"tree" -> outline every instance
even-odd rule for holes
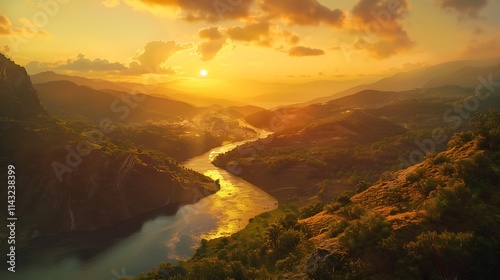
[[[188,279],[205,280],[222,280],[227,279],[226,269],[226,262],[219,260],[216,258],[207,258],[200,261],[195,262],[192,267],[188,275]]]
[[[279,222],[283,228],[288,229],[292,228],[297,224],[298,220],[297,216],[296,215],[292,213],[289,213],[284,216],[282,216],[279,220]]]
[[[361,249],[376,245],[381,240],[389,236],[391,232],[391,225],[381,214],[374,212],[369,212],[361,217],[361,219],[351,221],[339,238],[339,241],[344,245],[353,250]]]
[[[322,211],[325,205],[321,202],[316,202],[318,203],[309,204],[303,207],[300,211],[300,218],[303,219],[313,216],[317,214]]]
[[[462,275],[466,275],[468,271],[473,265],[473,250],[474,236],[472,233],[462,232],[455,233],[446,231],[441,233],[433,232],[425,232],[417,236],[416,241],[408,243],[406,248],[410,262],[417,267],[421,274],[420,276],[425,279],[441,278],[439,276],[447,279],[462,279]]]
[[[494,108],[490,108],[487,114],[476,114],[472,116],[470,120],[470,124],[475,128],[474,132],[477,136],[481,137],[488,146],[490,150],[495,150],[500,143],[500,111]]]
[[[298,231],[293,229],[286,229],[280,236],[278,240],[278,242],[279,250],[283,252],[287,252],[296,248],[299,243],[301,239],[302,234]]]
[[[276,248],[277,247],[279,238],[281,234],[282,229],[281,225],[277,224],[278,223],[273,223],[267,228],[265,234],[267,240],[266,244],[267,242],[268,247],[272,248]]]

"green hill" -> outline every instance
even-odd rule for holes
[[[97,90],[85,86],[81,86],[69,81],[54,81],[41,84],[36,84],[34,88],[38,91],[40,100],[46,107],[50,114],[63,119],[86,119],[98,124],[104,118],[108,118],[113,117],[117,122],[130,123],[140,123],[170,120],[171,121],[181,120],[187,117],[191,117],[202,112],[204,110],[186,103],[165,98],[144,95],[139,97],[123,92],[115,92],[111,93]]]
[[[472,122],[475,128],[474,132],[456,133],[449,142],[447,150],[429,156],[422,162],[406,169],[391,173],[373,184],[359,184],[357,191],[341,192],[325,205],[320,203],[309,204],[299,209],[292,201],[276,210],[256,216],[245,229],[229,237],[203,241],[193,258],[176,266],[165,264],[134,279],[229,279],[475,279],[495,279],[500,271],[500,188],[500,139],[498,129],[500,122],[500,112],[492,109],[488,115],[476,115]]]

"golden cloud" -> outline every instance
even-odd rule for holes
[[[12,32],[10,28],[11,24],[12,25],[9,19],[6,17],[2,15],[0,15],[0,35],[10,35]]]
[[[130,64],[131,71],[135,74],[152,73],[150,72],[158,73],[162,73],[166,69],[163,64],[172,56],[178,52],[192,47],[192,44],[178,44],[174,41],[152,41],[145,45],[143,53],[135,57],[136,62]]]
[[[250,15],[250,9],[255,0],[240,0],[236,1],[216,0],[147,0],[138,0],[141,2],[150,6],[160,6],[177,9],[181,10],[183,18],[189,21],[200,21],[215,22],[224,20],[228,20],[246,18]]]
[[[34,61],[29,62],[25,67],[31,72],[37,72],[53,70],[68,70],[80,72],[105,72],[114,74],[133,75],[139,75],[148,73],[165,74],[178,74],[175,69],[166,65],[166,61],[178,52],[192,48],[193,44],[178,44],[173,41],[154,41],[147,43],[142,52],[134,57],[134,61],[127,66],[119,62],[111,62],[106,59],[97,58],[92,60],[87,58],[84,54],[80,54],[74,59],[68,59],[63,63],[59,62],[55,63],[51,63]]]
[[[326,7],[321,4],[316,0],[291,1],[275,0],[264,0],[261,5],[262,10],[268,13],[271,18],[279,18],[285,21],[289,24],[304,25],[318,25],[321,23],[338,27],[342,26],[345,16],[344,12],[338,9],[333,10]]]
[[[261,45],[269,46],[272,39],[270,35],[271,25],[268,21],[262,21],[261,22],[249,24],[243,27],[231,27],[227,30],[227,34],[230,39],[238,41],[250,42],[254,42]]]
[[[389,0],[361,0],[353,7],[352,12],[354,26],[350,27],[357,31],[359,37],[355,45],[356,48],[367,50],[370,55],[379,59],[387,58],[394,55],[411,49],[415,44],[409,37],[402,24],[402,20],[407,16],[411,8],[410,4],[408,0],[401,0],[397,1]]]
[[[197,50],[201,57],[202,61],[207,61],[213,59],[218,53],[226,44],[226,39],[224,35],[218,30],[218,27],[213,27],[200,30],[198,34],[199,37],[205,39],[205,41],[199,44]]]
[[[295,46],[297,47],[293,47],[288,51],[289,56],[296,57],[313,56],[317,56],[324,55],[325,53],[323,50],[319,49],[312,48],[301,46]]]
[[[454,10],[459,13],[460,16],[464,18],[477,18],[478,12],[488,4],[488,0],[437,0],[437,4],[440,8],[445,9],[449,9]]]
[[[215,40],[223,38],[224,36],[218,29],[218,27],[210,27],[212,28],[201,29],[198,34],[199,37],[204,39]]]

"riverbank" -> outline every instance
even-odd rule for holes
[[[213,194],[202,198],[194,204],[178,205],[170,204],[172,208],[149,212],[135,217],[135,219],[93,232],[75,232],[38,239],[36,246],[19,252],[19,258],[23,260],[19,270],[15,275],[5,275],[15,280],[34,279],[46,280],[61,279],[83,280],[90,279],[109,279],[123,274],[122,269],[125,269],[126,275],[138,275],[149,270],[161,262],[177,263],[177,261],[190,259],[202,240],[232,235],[245,227],[250,219],[261,213],[276,209],[277,200],[259,188],[232,174],[211,164],[210,155],[214,152],[222,152],[235,147],[235,143],[213,149],[184,163],[184,167],[192,169],[212,178],[218,179],[220,190]],[[0,278],[4,276],[0,271]]]

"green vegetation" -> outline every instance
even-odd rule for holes
[[[217,185],[207,177],[182,167],[176,160],[155,149],[139,148],[126,142],[118,140],[108,135],[90,141],[87,135],[96,128],[85,123],[65,122],[43,116],[22,121],[0,118],[0,143],[5,164],[13,164],[18,168],[22,168],[22,174],[34,174],[30,176],[18,176],[16,194],[17,198],[16,213],[23,218],[17,229],[19,247],[25,246],[34,237],[65,232],[72,230],[89,230],[114,224],[131,218],[139,214],[154,210],[164,206],[167,198],[172,212],[181,203],[191,203],[218,190]],[[0,198],[6,202],[7,192],[2,192]],[[67,207],[71,209],[75,224],[73,224]],[[2,247],[8,244],[2,242]]]
[[[241,177],[269,191],[273,192],[282,203],[290,196],[296,195],[303,199],[317,196],[325,203],[341,190],[350,189],[360,192],[368,186],[359,182],[374,182],[388,175],[383,173],[401,168],[401,159],[409,157],[410,151],[417,151],[423,156],[411,159],[421,161],[425,152],[435,153],[446,148],[445,141],[435,141],[433,148],[423,152],[418,140],[433,136],[434,123],[423,122],[419,119],[412,119],[412,115],[391,107],[392,118],[378,110],[343,110],[331,105],[313,106],[301,109],[289,109],[285,118],[289,125],[269,139],[246,144],[239,148],[217,157],[214,163],[220,167],[225,167],[230,163],[237,163],[242,170]],[[429,110],[424,105],[433,102],[427,99],[418,101],[418,107],[428,119],[436,119],[443,106],[433,107]],[[285,188],[295,188],[295,192],[285,192],[273,191]],[[446,132],[450,129],[450,125],[445,123],[442,128]],[[435,162],[445,161],[445,158],[437,158]],[[417,180],[418,174],[414,179],[409,176],[409,180]],[[412,128],[406,131],[402,126]],[[271,118],[269,111],[265,116]],[[397,125],[389,119],[402,125]]]
[[[430,156],[419,165],[396,173],[368,187],[366,182],[360,182],[356,191],[345,191],[336,195],[321,209],[322,204],[315,202],[298,209],[293,205],[281,205],[279,209],[255,217],[246,228],[230,237],[204,242],[190,261],[178,265],[180,271],[186,271],[185,275],[177,274],[176,278],[160,276],[158,271],[136,279],[209,279],[201,271],[212,274],[210,279],[439,279],[495,279],[500,272],[500,189],[500,156],[497,148],[491,150],[489,145],[482,146],[483,136],[477,131],[473,133],[458,133],[452,137],[447,151]]]
[[[424,160],[426,156],[434,156],[447,148],[446,144],[452,135],[475,128],[478,139],[478,145],[483,148],[499,142],[498,124],[495,120],[495,109],[490,113],[491,117],[479,117],[487,115],[476,114],[469,125],[465,115],[452,114],[446,118],[443,114],[456,106],[458,100],[469,98],[474,94],[472,89],[455,86],[445,86],[421,91],[393,92],[367,91],[328,102],[300,107],[288,107],[272,111],[266,110],[255,113],[245,118],[249,123],[262,128],[274,128],[277,132],[268,139],[246,144],[217,158],[215,164],[222,168],[235,165],[242,171],[238,175],[272,193],[281,202],[285,202],[289,196],[298,196],[300,200],[306,201],[310,198],[318,198],[324,203],[330,201],[335,194],[345,189],[362,191],[357,185],[361,181],[372,182],[389,179],[393,171],[408,167]],[[490,97],[487,102],[481,102],[475,111],[481,113],[487,112],[489,107],[500,107],[500,97],[496,94]],[[452,137],[451,145],[470,142],[470,136],[465,133],[460,138]],[[445,163],[448,159],[443,155],[433,160],[435,164]],[[442,171],[450,174],[456,171],[447,166]],[[424,192],[432,190],[432,183],[428,187]],[[409,181],[419,178],[410,176]]]
[[[475,134],[479,136],[479,144],[481,148],[485,146],[491,150],[498,149],[500,144],[500,112],[498,109],[490,108],[488,114],[477,114],[473,115],[470,122],[474,129]]]

